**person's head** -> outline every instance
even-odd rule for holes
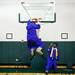
[[[32,21],[34,23],[38,23],[42,18],[33,18]]]
[[[38,19],[37,18],[33,18],[32,21],[33,23],[37,23],[38,21]]]
[[[49,48],[53,46],[53,43],[50,43]]]
[[[53,46],[54,48],[58,46],[59,45],[55,42],[54,41]]]
[[[57,47],[59,45],[55,42],[51,42],[53,43],[50,43],[49,48],[52,47]]]

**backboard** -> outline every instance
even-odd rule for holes
[[[50,0],[50,1],[45,0],[45,3],[44,0],[42,1],[37,0],[39,1],[34,0],[36,1],[32,0],[31,1],[27,0],[21,0],[23,1],[19,1],[19,16],[18,14],[19,22],[22,23],[26,23],[29,19],[36,18],[41,18],[43,19],[39,22],[44,23],[55,23],[56,21],[56,16],[55,5],[55,1],[54,0]]]

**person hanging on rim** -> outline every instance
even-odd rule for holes
[[[27,28],[27,44],[28,48],[30,51],[32,58],[34,56],[35,52],[40,53],[38,54],[43,55],[42,49],[43,49],[44,44],[39,37],[39,36],[38,32],[39,34],[40,24],[37,23],[40,21],[40,18],[36,19],[38,18],[34,18],[30,20],[28,20],[26,30]]]

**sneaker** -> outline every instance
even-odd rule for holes
[[[48,75],[48,72],[45,72],[46,75]]]

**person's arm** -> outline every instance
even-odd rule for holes
[[[40,29],[40,25],[38,24],[34,24],[31,26],[35,29]]]
[[[27,26],[28,25],[33,22],[29,19],[27,22]]]
[[[49,57],[51,53],[51,48],[48,48],[48,52],[47,50]]]
[[[31,22],[30,19],[27,21],[27,25],[26,28],[27,30],[30,29]]]
[[[35,25],[32,23],[30,24],[29,22],[29,25],[27,25],[26,29],[40,29],[40,25]]]
[[[48,51],[50,51],[50,48],[48,48]]]

